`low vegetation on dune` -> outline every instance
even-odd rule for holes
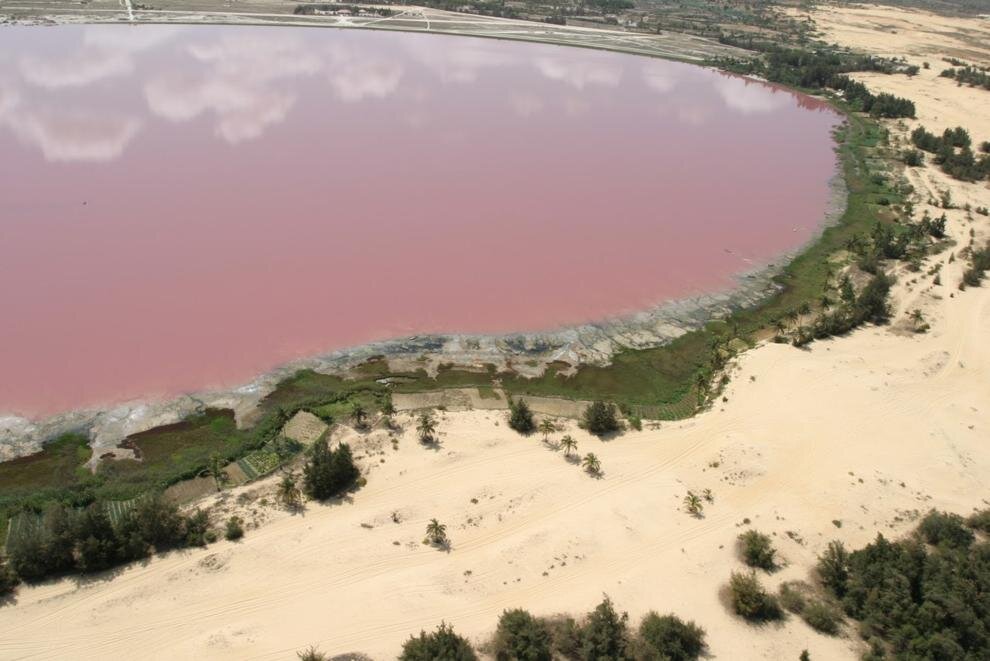
[[[83,509],[78,509],[59,503],[49,505],[41,516],[19,519],[17,529],[11,531],[6,548],[6,564],[13,580],[38,581],[51,577],[69,574],[98,572],[148,556],[152,553],[189,546],[202,546],[216,539],[216,533],[205,513],[198,510],[184,517],[174,505],[154,494],[137,500],[130,510],[113,519],[102,504],[94,503]]]
[[[873,542],[858,550],[848,552],[839,541],[832,542],[819,559],[817,573],[829,600],[835,602],[848,617],[856,620],[859,635],[869,644],[870,650],[863,658],[868,661],[887,658],[901,660],[990,659],[990,542],[973,532],[986,533],[990,510],[985,510],[968,518],[932,510],[922,519],[914,535],[892,542],[879,533]],[[802,614],[811,626],[826,633],[834,633],[842,614],[828,600],[809,612],[807,606]]]
[[[686,622],[672,614],[661,615],[651,611],[644,616],[636,629],[630,625],[628,615],[617,611],[607,595],[593,610],[580,619],[567,616],[538,617],[521,608],[502,612],[493,636],[480,650],[475,650],[468,639],[456,633],[452,625],[442,621],[434,631],[423,631],[404,642],[399,661],[470,661],[478,658],[480,653],[500,661],[550,661],[554,659],[573,661],[692,661],[702,657],[706,648],[704,629],[693,622]],[[305,661],[324,661],[330,658],[312,647],[298,654]]]

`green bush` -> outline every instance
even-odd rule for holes
[[[972,528],[981,532],[990,534],[990,509],[986,509],[971,515],[967,520],[967,525]]]
[[[777,567],[775,556],[776,552],[772,545],[770,537],[754,530],[748,530],[739,536],[740,551],[744,561],[748,566],[771,571]]]
[[[466,639],[456,634],[451,626],[445,623],[441,623],[435,632],[429,633],[421,631],[418,637],[411,637],[403,646],[399,659],[403,661],[475,661],[477,657],[470,644]]]
[[[509,403],[510,410],[509,427],[521,434],[528,434],[533,432],[536,428],[532,412],[525,400],[521,399],[514,399],[510,398]]]
[[[627,628],[628,617],[626,613],[618,614],[607,595],[602,602],[589,614],[587,620],[581,628],[581,647],[580,657],[587,660],[608,659],[625,659],[629,642]]]
[[[225,530],[225,538],[230,541],[235,541],[241,539],[245,533],[243,527],[241,518],[233,515],[227,522]]]
[[[311,499],[322,500],[341,494],[354,484],[359,475],[359,471],[353,461],[352,453],[348,444],[342,443],[334,450],[330,450],[325,442],[321,441],[313,446],[309,459],[303,468],[303,477],[304,491]]]
[[[617,431],[621,428],[617,415],[617,410],[613,403],[606,403],[602,401],[596,401],[590,405],[586,409],[583,416],[583,422],[585,427],[590,433],[600,436]]]
[[[636,656],[651,659],[662,659],[666,661],[691,661],[699,658],[705,647],[705,631],[693,622],[686,622],[671,614],[661,616],[651,610],[640,622],[638,644],[643,650]]]
[[[185,543],[190,546],[204,546],[208,543],[207,536],[209,529],[209,517],[206,511],[196,509],[186,520],[186,532]]]
[[[492,651],[498,661],[550,661],[552,657],[552,640],[550,631],[546,623],[522,609],[504,611],[500,618],[492,644]]]
[[[0,599],[14,592],[19,582],[18,577],[9,566],[4,556],[0,554]]]
[[[849,571],[849,555],[842,543],[838,541],[832,541],[819,559],[816,568],[822,583],[825,587],[840,597],[846,594]]]
[[[759,622],[782,619],[784,614],[777,599],[766,591],[757,578],[755,572],[745,573],[733,572],[730,579],[729,588],[731,604],[735,613],[752,622]]]
[[[932,509],[922,520],[918,527],[918,531],[927,543],[935,545],[946,545],[950,547],[967,547],[973,542],[974,538],[972,531],[967,528],[962,517],[956,514],[942,513]]]
[[[809,626],[820,632],[830,635],[836,635],[839,630],[839,626],[842,621],[842,615],[837,609],[825,602],[820,600],[812,600],[807,603],[801,612],[801,616]]]
[[[788,581],[782,584],[779,589],[779,600],[783,608],[792,613],[800,615],[803,611],[807,604],[807,600],[799,582]]]

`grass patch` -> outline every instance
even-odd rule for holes
[[[0,499],[24,494],[39,490],[70,486],[85,480],[88,474],[85,464],[90,458],[92,454],[86,435],[69,433],[45,445],[43,450],[37,453],[0,463]]]

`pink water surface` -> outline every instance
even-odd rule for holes
[[[0,35],[0,411],[36,416],[87,406],[235,384],[293,358],[380,339],[426,332],[497,332],[540,329],[588,321],[731,285],[733,277],[807,241],[822,220],[836,161],[829,133],[839,118],[820,103],[770,86],[687,65],[590,50],[465,38],[325,29],[143,26],[3,27]]]

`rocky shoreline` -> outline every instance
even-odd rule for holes
[[[738,275],[736,286],[723,291],[667,302],[647,310],[598,322],[541,332],[488,335],[445,334],[408,337],[366,344],[293,361],[235,388],[191,394],[160,401],[134,401],[103,408],[77,410],[37,420],[11,415],[0,415],[0,462],[39,452],[46,441],[69,432],[83,432],[90,436],[94,463],[101,454],[115,450],[120,441],[132,434],[179,421],[205,408],[228,408],[234,411],[239,424],[249,424],[258,403],[283,380],[301,369],[341,374],[372,357],[384,356],[395,370],[406,367],[425,368],[434,375],[441,365],[473,367],[489,364],[511,369],[524,376],[539,376],[550,362],[561,361],[575,366],[583,364],[607,365],[614,354],[625,349],[642,349],[658,347],[714,319],[723,318],[740,309],[755,306],[776,293],[780,287],[773,280],[790,260],[804,249],[804,245],[755,270]],[[838,221],[845,209],[847,190],[837,162],[837,171],[829,182],[831,197],[816,239],[825,228]]]

